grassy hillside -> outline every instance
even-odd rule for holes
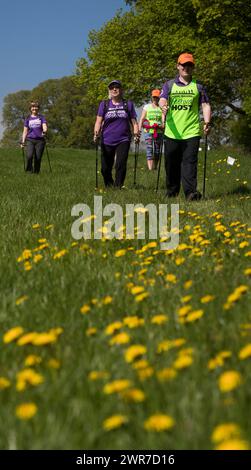
[[[50,174],[45,153],[40,176],[24,174],[21,151],[0,149],[1,198],[0,271],[1,281],[0,294],[1,348],[0,371],[0,449],[37,449],[210,449],[219,446],[243,448],[251,447],[251,428],[250,415],[251,383],[250,236],[250,155],[223,149],[208,152],[206,201],[187,203],[182,195],[171,202],[180,203],[180,246],[174,251],[160,251],[159,240],[75,240],[71,237],[72,205],[86,202],[92,209],[94,194],[103,196],[103,206],[112,202],[124,206],[129,203],[156,204],[171,203],[165,199],[163,167],[159,193],[155,193],[156,174],[147,172],[144,154],[140,155],[136,189],[133,186],[133,153],[130,157],[125,189],[105,191],[99,174],[99,191],[95,191],[95,152],[87,151],[49,149],[54,173]],[[200,152],[199,189],[202,190],[203,152]],[[228,154],[238,159],[233,167],[226,164]],[[231,423],[232,427],[216,428]]]

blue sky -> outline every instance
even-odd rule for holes
[[[1,59],[0,96],[0,111],[1,111],[4,95],[25,89],[31,89],[39,83],[50,78],[57,78],[74,73],[76,61],[84,55],[84,50],[87,46],[88,34],[91,29],[99,29],[103,23],[113,17],[117,10],[121,8],[126,9],[125,0],[44,0],[40,1],[32,0],[25,2],[18,0],[8,0],[1,3],[0,24],[0,55]]]

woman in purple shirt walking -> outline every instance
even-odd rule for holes
[[[47,123],[45,117],[39,114],[39,104],[33,101],[30,105],[30,110],[31,114],[27,117],[24,123],[24,128],[22,138],[21,147],[24,147],[26,141],[27,143],[27,158],[26,171],[29,172],[38,174],[40,171],[41,161],[45,145],[45,137],[47,130]],[[33,154],[34,156],[34,169],[33,166]]]
[[[114,80],[108,84],[109,94],[109,99],[105,100],[100,103],[94,128],[94,141],[95,143],[101,134],[101,172],[103,176],[105,185],[107,187],[113,186],[118,188],[122,188],[126,175],[126,170],[132,131],[136,140],[139,134],[136,111],[133,102],[124,100],[121,82],[118,80]],[[111,174],[116,153],[115,174],[115,182]]]

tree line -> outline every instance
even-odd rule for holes
[[[232,139],[250,146],[251,110],[251,62],[248,60],[251,40],[251,4],[242,0],[231,1],[227,0],[187,0],[183,2],[176,0],[126,0],[130,10],[126,12],[118,11],[114,17],[99,29],[90,31],[86,56],[78,61],[75,77],[67,77],[57,80],[47,80],[30,92],[20,92],[8,95],[4,102],[3,118],[6,129],[3,137],[16,134],[17,125],[20,125],[21,108],[15,101],[26,103],[30,96],[39,98],[50,123],[50,131],[53,142],[59,145],[88,146],[92,137],[92,128],[98,102],[107,96],[107,83],[115,77],[122,80],[127,98],[131,99],[139,106],[149,100],[151,88],[161,87],[165,80],[172,78],[176,75],[176,58],[182,50],[192,51],[196,59],[195,77],[201,80],[207,88],[214,113],[214,140],[220,142],[225,135],[232,135]]]

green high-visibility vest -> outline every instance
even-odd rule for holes
[[[166,120],[165,135],[170,138],[181,140],[193,137],[200,136],[199,102],[199,93],[196,80],[192,80],[187,86],[179,86],[174,82],[172,86],[169,97],[169,106]]]
[[[149,122],[150,127],[151,126],[156,123],[161,126],[162,122],[162,111],[160,107],[155,107],[151,104],[149,104],[148,106],[147,104],[146,114],[146,118]],[[154,129],[148,129],[150,130],[145,129],[145,132],[152,134],[154,133]],[[164,132],[160,129],[157,129],[157,133],[159,133]]]

